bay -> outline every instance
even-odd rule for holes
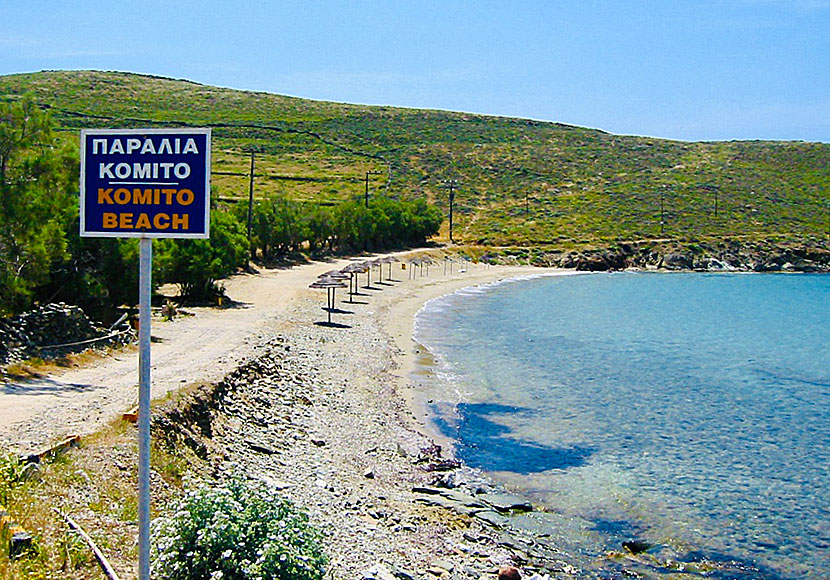
[[[436,362],[428,372],[421,371],[420,396],[429,402],[434,424],[455,442],[455,455],[509,487],[521,490],[554,511],[591,521],[605,540],[602,550],[634,535],[659,545],[750,563],[769,578],[827,578],[830,570],[830,277],[822,275],[663,273],[624,273],[534,277],[467,289],[428,303],[417,317],[416,340],[427,348]]]

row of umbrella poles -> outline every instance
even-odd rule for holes
[[[339,270],[333,270],[320,275],[316,281],[310,284],[310,288],[327,289],[327,324],[332,326],[331,313],[337,311],[335,307],[336,292],[337,288],[349,288],[349,303],[353,303],[353,296],[358,293],[359,285],[359,275],[366,273],[366,287],[370,289],[373,270],[377,266],[378,274],[377,283],[382,284],[383,266],[389,264],[387,281],[392,279],[392,263],[398,263],[398,259],[391,257],[384,257],[375,260],[353,263]]]
[[[411,258],[408,262],[410,266],[409,275],[410,280],[415,277],[418,272],[422,277],[424,274],[429,275],[429,267],[443,264],[443,271],[444,275],[453,273],[453,269],[457,264],[459,273],[466,271],[469,266],[470,260],[467,258],[455,259],[448,256],[440,261],[436,261],[428,256]]]
[[[397,258],[386,256],[379,259],[353,263],[339,270],[332,270],[320,275],[316,281],[310,284],[310,288],[327,289],[327,304],[325,309],[328,315],[326,325],[334,326],[331,319],[332,312],[345,312],[336,308],[335,304],[336,292],[338,288],[349,288],[349,303],[353,303],[353,296],[359,293],[359,275],[366,274],[366,288],[371,288],[373,273],[377,267],[377,284],[386,285],[392,280],[392,264],[402,262]],[[448,270],[452,274],[454,263],[459,265],[459,272],[465,271],[469,264],[469,259],[456,260],[447,256],[440,262],[426,256],[407,259],[409,279],[418,276],[428,276],[430,266],[438,266],[443,262],[445,276]],[[382,280],[384,265],[388,265],[387,283]]]

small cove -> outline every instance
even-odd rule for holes
[[[604,548],[635,535],[660,545],[753,563],[770,578],[822,578],[830,571],[830,477],[825,470],[830,461],[830,276],[617,273],[532,278],[467,289],[428,303],[417,318],[416,339],[428,349],[435,362],[418,376],[419,396],[428,402],[437,429],[454,441],[457,457],[557,512],[592,521]]]

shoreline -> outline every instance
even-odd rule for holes
[[[517,539],[509,540],[499,519],[516,505],[530,509],[526,499],[510,496],[475,471],[450,460],[437,449],[427,422],[412,405],[414,388],[409,382],[417,347],[413,339],[415,315],[427,301],[463,288],[543,272],[535,267],[488,267],[481,265],[466,272],[402,280],[405,270],[397,269],[393,281],[361,288],[353,303],[338,299],[332,326],[319,324],[325,295],[316,290],[303,293],[290,308],[291,317],[264,347],[260,356],[241,366],[226,383],[232,385],[215,412],[213,445],[222,450],[216,464],[217,474],[229,474],[240,468],[249,477],[261,480],[309,513],[314,523],[326,533],[332,577],[374,580],[448,578],[494,578],[502,565],[521,566],[527,575],[556,572],[563,578],[576,577],[577,569],[560,558],[545,565],[530,558]],[[486,495],[497,505],[481,503]],[[486,512],[484,518],[474,516],[475,512]]]
[[[469,288],[494,285],[527,279],[550,276],[565,276],[583,274],[570,270],[529,266],[491,266],[492,270],[466,278],[439,279],[435,284],[420,287],[418,295],[408,296],[390,306],[386,330],[394,341],[396,350],[392,355],[399,369],[398,387],[401,394],[414,415],[418,416],[418,427],[424,434],[437,442],[448,452],[453,454],[454,441],[442,433],[432,421],[424,401],[419,399],[418,387],[415,374],[418,369],[425,366],[424,361],[429,359],[430,365],[434,364],[434,356],[428,348],[417,341],[416,332],[417,319],[422,310],[435,300],[439,300]]]
[[[466,275],[460,274],[450,278],[444,277],[435,279],[411,289],[396,301],[386,305],[386,312],[382,321],[395,349],[390,353],[397,369],[397,391],[402,396],[413,415],[417,416],[416,423],[418,429],[425,435],[438,442],[448,451],[452,451],[452,441],[442,434],[431,422],[422,402],[418,400],[417,385],[413,383],[419,357],[431,357],[429,350],[417,342],[415,334],[418,314],[431,302],[467,288],[498,283],[527,276],[561,275],[570,273],[562,269],[527,266],[490,266],[478,265],[483,270]]]
[[[392,281],[362,287],[352,304],[340,293],[332,321],[340,326],[326,326],[325,293],[307,287],[320,272],[347,264],[348,259],[330,263],[317,263],[286,271],[266,271],[260,276],[245,276],[230,283],[229,296],[246,304],[241,318],[257,321],[238,341],[215,362],[208,377],[191,377],[177,396],[160,401],[154,403],[154,436],[171,436],[195,451],[205,451],[209,459],[198,475],[210,479],[237,472],[262,481],[309,513],[314,523],[324,531],[331,558],[330,577],[372,580],[424,580],[459,578],[495,580],[500,565],[519,566],[524,576],[552,574],[561,579],[592,578],[599,572],[650,574],[677,559],[677,553],[666,549],[643,555],[626,552],[622,546],[586,548],[594,534],[589,526],[515,496],[474,469],[450,461],[439,453],[434,443],[447,444],[418,407],[413,376],[421,349],[414,339],[416,314],[430,301],[468,287],[495,283],[524,276],[567,275],[574,271],[523,266],[493,266],[467,264],[467,272],[443,275],[440,264],[429,275],[409,279],[410,271],[396,266]],[[196,414],[180,410],[190,404],[211,415],[207,433],[191,420]],[[264,286],[263,303],[254,303],[243,290],[250,285]],[[212,313],[227,326],[236,314],[233,309]],[[191,395],[186,389],[200,383],[210,390]],[[397,256],[432,253],[424,250]],[[588,539],[574,543],[576,534]]]

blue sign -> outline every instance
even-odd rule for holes
[[[82,130],[81,135],[80,236],[94,237],[209,238],[210,148],[211,129],[156,129],[126,130]]]

